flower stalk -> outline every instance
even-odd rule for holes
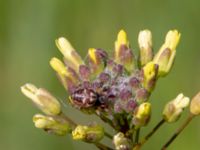
[[[162,147],[161,149],[164,150],[166,150],[169,146],[178,136],[192,120],[194,117],[194,115],[190,114],[188,117],[183,123],[175,132],[170,138]]]

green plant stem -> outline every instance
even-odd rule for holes
[[[151,136],[162,126],[160,125],[163,125],[165,121],[163,118],[162,120],[160,120],[154,128],[141,140],[141,143],[140,141],[137,145],[136,143],[135,149],[140,149],[141,146],[146,143]]]
[[[140,128],[136,130],[135,140],[135,144],[138,144],[139,140],[140,130]]]
[[[59,116],[61,117],[69,123],[72,127],[73,128],[75,128],[77,125],[77,123],[76,123],[62,112],[61,113]]]
[[[101,143],[94,143],[96,147],[97,147],[101,150],[115,150]]]
[[[104,133],[106,137],[107,137],[112,140],[113,138],[113,136],[107,132],[105,131]]]
[[[115,129],[116,129],[115,126],[114,126],[112,121],[108,118],[102,114],[100,113],[99,115],[97,112],[94,114],[101,118],[101,120],[102,120],[106,123],[107,123],[112,127]]]
[[[162,125],[166,122],[165,121],[163,118],[162,120],[160,120],[158,124],[152,129],[150,133],[149,132],[141,142],[143,144],[148,141],[149,138],[158,130],[161,126]]]
[[[167,148],[176,138],[183,130],[191,121],[194,117],[194,115],[190,114],[186,120],[184,122],[175,132],[167,142],[163,145],[162,150],[166,150]]]

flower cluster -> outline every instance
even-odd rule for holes
[[[167,34],[164,43],[154,56],[152,45],[152,35],[150,30],[144,30],[139,33],[138,40],[140,56],[137,58],[131,48],[125,30],[120,30],[115,41],[114,50],[112,57],[103,49],[93,48],[89,48],[88,53],[84,61],[72,46],[67,39],[61,37],[56,40],[57,47],[64,56],[63,61],[55,57],[50,60],[50,65],[55,71],[59,79],[64,87],[68,92],[69,97],[67,101],[70,105],[84,113],[96,115],[111,126],[116,134],[112,135],[106,132],[102,125],[94,123],[90,123],[87,125],[80,125],[72,121],[69,117],[65,115],[61,109],[61,105],[57,99],[49,92],[42,88],[38,88],[32,84],[26,84],[21,87],[22,93],[33,101],[33,103],[46,115],[37,114],[33,117],[33,121],[36,127],[43,129],[48,132],[60,135],[65,135],[70,132],[74,140],[81,140],[86,142],[95,144],[100,149],[113,149],[99,142],[105,136],[113,140],[113,146],[118,150],[122,150],[139,149],[158,128],[162,124],[165,122],[171,123],[177,121],[184,109],[188,106],[190,102],[189,98],[184,96],[183,94],[179,94],[175,99],[167,103],[163,111],[163,115],[162,119],[153,131],[141,140],[139,138],[139,130],[148,124],[151,116],[151,104],[149,98],[153,90],[158,79],[167,75],[171,69],[175,58],[176,50],[180,37],[180,33],[176,30],[170,30]],[[200,110],[200,96],[198,95],[192,99],[190,107],[191,112],[190,119],[199,114]]]

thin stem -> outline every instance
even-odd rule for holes
[[[113,138],[113,136],[107,132],[105,131],[104,133],[106,137],[107,137],[112,140]]]
[[[148,141],[149,138],[161,127],[161,124],[162,126],[165,121],[163,118],[161,121],[160,119],[160,122],[152,129],[150,133],[148,133],[142,141],[141,143],[143,144]]]
[[[135,144],[138,144],[139,140],[140,130],[140,128],[136,130],[135,140]]]
[[[94,143],[96,147],[97,147],[101,150],[115,150],[101,143]]]
[[[112,127],[115,129],[115,126],[114,126],[112,121],[101,113],[99,114],[96,112],[95,114],[100,117],[103,121],[107,123]]]
[[[152,136],[161,126],[162,125],[164,124],[165,120],[163,119],[159,121],[156,125],[144,138],[145,139],[140,140],[142,141],[138,143],[135,147],[135,149],[139,149],[143,144],[147,142],[150,137],[152,137]]]
[[[171,137],[166,143],[166,144],[163,145],[162,150],[166,150],[167,148],[176,138],[183,130],[190,122],[194,117],[194,115],[190,114],[186,120],[184,122],[175,132]]]
[[[62,112],[61,111],[60,117],[61,117],[67,121],[71,126],[72,124],[73,129],[74,128],[77,126],[77,122],[76,124],[72,119],[67,116]]]

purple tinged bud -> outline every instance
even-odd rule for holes
[[[116,64],[115,66],[114,64],[113,71],[114,72],[118,75],[121,75],[123,73],[124,69],[124,67],[122,65],[118,64]]]
[[[127,46],[125,45],[121,45],[120,49],[119,53],[120,51],[119,56],[120,54],[119,60],[120,62],[119,63],[123,65],[124,65],[124,66],[127,70],[127,71],[131,72],[135,69],[134,66],[135,68],[134,63],[134,55],[131,49],[127,48]]]
[[[121,100],[127,100],[131,98],[132,96],[132,92],[130,90],[126,89],[122,89],[120,92],[119,96]]]
[[[107,61],[107,67],[111,70],[116,63],[112,60],[111,59]]]
[[[127,35],[125,31],[121,30],[118,34],[117,39],[115,43],[115,49],[114,58],[116,63],[121,64],[125,67],[128,72],[133,72],[134,68],[135,68],[134,57],[134,56],[132,52],[129,47],[129,43],[127,37]]]
[[[79,73],[82,79],[85,80],[89,80],[90,76],[90,70],[88,66],[84,65],[80,65],[79,68]]]
[[[140,82],[136,77],[132,77],[131,79],[130,77],[129,83],[131,87],[135,89],[139,88]]]
[[[168,70],[169,69],[166,69],[168,66],[169,61],[171,56],[173,55],[173,50],[172,52],[169,48],[165,48],[167,49],[164,49],[162,53],[161,52],[159,59],[158,60],[159,64],[158,62],[159,68],[159,75],[162,75],[160,76],[165,75],[166,75]],[[176,55],[172,56],[175,57],[175,56]]]
[[[149,93],[146,89],[142,88],[136,91],[136,100],[139,104],[140,103],[147,101],[148,97],[149,97]]]
[[[110,75],[106,73],[101,73],[99,77],[100,81],[104,83],[109,81],[110,79]]]
[[[107,58],[107,53],[104,51],[100,49],[90,48],[88,51],[88,58],[89,66],[91,70],[92,76],[95,77],[100,73],[102,72],[105,66],[105,62]]]
[[[107,52],[101,49],[96,49],[96,52],[99,57],[105,60],[106,58],[107,60],[108,56]]]
[[[127,113],[132,112],[133,112],[137,106],[137,104],[135,100],[132,99],[128,101],[126,108],[126,112],[129,112]]]

